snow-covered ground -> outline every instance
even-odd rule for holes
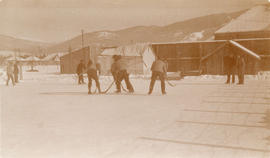
[[[225,85],[225,76],[210,76],[188,77],[178,81],[170,81],[176,87],[171,87],[166,82],[167,95],[162,96],[160,90],[160,82],[157,81],[152,96],[147,95],[150,80],[142,78],[133,77],[131,81],[135,89],[135,94],[114,94],[115,84],[107,94],[101,95],[87,95],[87,84],[77,85],[76,75],[58,75],[57,67],[51,67],[36,67],[40,72],[24,72],[23,79],[16,87],[0,85],[1,127],[1,149],[3,158],[72,158],[76,157],[83,158],[153,158],[170,158],[174,157],[197,158],[207,158],[212,157],[219,158],[226,157],[249,158],[269,158],[269,139],[270,133],[265,124],[269,123],[267,112],[270,108],[270,97],[269,80],[257,80],[252,76],[247,76],[246,85]],[[100,77],[101,89],[106,89],[112,81],[112,77]],[[28,70],[29,66],[23,69]]]

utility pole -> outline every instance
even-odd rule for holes
[[[81,34],[82,38],[82,46],[83,56],[84,61],[86,57],[84,50],[84,30],[83,29],[81,30],[82,36]]]
[[[83,29],[81,30],[82,36],[82,48],[84,48],[84,30]]]

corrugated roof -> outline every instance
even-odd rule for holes
[[[100,54],[102,55],[106,55],[110,56],[114,55],[131,56],[142,56],[142,55],[147,47],[150,45],[148,44],[135,44],[133,45],[122,46],[115,48],[110,48],[104,49],[102,53]]]
[[[217,31],[216,30],[216,34],[219,33],[239,32],[259,31],[261,31],[270,30],[270,6],[268,5],[264,5],[260,6],[257,6],[253,8],[252,8],[241,15],[237,18],[233,20],[229,23]]]

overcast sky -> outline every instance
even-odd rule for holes
[[[58,42],[66,40],[80,34],[81,29],[83,29],[87,32],[102,30],[116,30],[139,25],[157,25],[161,26],[191,18],[215,13],[230,12],[236,11],[248,8],[258,4],[267,3],[269,0],[0,0],[0,34],[23,38],[49,42]]]

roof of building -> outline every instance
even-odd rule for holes
[[[44,58],[40,60],[43,61],[60,61],[60,55],[59,57],[58,53],[53,53],[55,54],[50,54]]]
[[[258,31],[270,31],[270,5],[259,5],[261,6],[257,6],[250,9],[238,17],[239,18],[234,19],[226,25],[217,31],[216,30],[216,34],[221,33],[241,32]]]
[[[35,56],[30,56],[26,58],[25,61],[40,61],[40,58],[39,58]]]
[[[100,54],[103,56],[121,55],[124,56],[142,56],[145,50],[149,45],[149,44],[144,43],[142,44],[137,44],[122,46],[115,48],[108,48],[104,49],[102,53]]]

